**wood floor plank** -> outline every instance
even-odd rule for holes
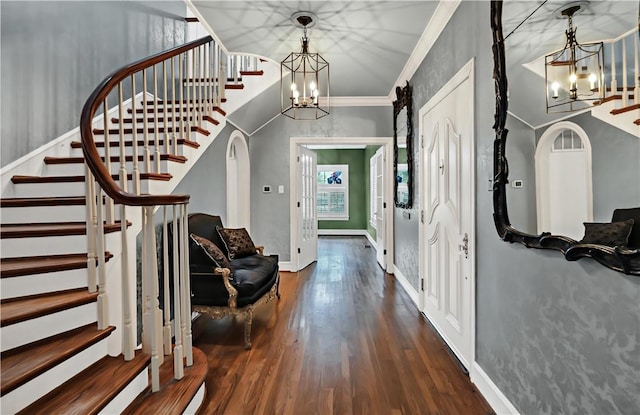
[[[208,357],[207,396],[199,414],[447,414],[484,415],[494,413],[459,366],[433,328],[416,309],[412,301],[393,277],[385,273],[377,264],[374,250],[366,247],[366,239],[359,237],[324,237],[319,240],[319,257],[317,262],[297,273],[281,273],[281,300],[259,307],[255,312],[252,333],[253,348],[245,352],[242,341],[243,319],[229,317],[217,321],[202,316],[194,324],[195,343]]]

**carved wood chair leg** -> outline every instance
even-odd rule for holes
[[[280,276],[279,271],[278,274],[276,284],[276,295],[279,300],[281,297],[279,292]]]
[[[253,314],[253,307],[249,307],[246,312],[245,315],[244,337],[245,339],[245,349],[251,349],[252,346],[250,337],[251,335],[251,330]]]

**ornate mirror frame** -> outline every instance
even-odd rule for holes
[[[413,201],[413,189],[414,185],[413,168],[413,135],[412,112],[412,88],[407,80],[405,87],[396,87],[396,99],[393,103],[393,119],[394,141],[394,198],[395,206],[399,208],[411,209]],[[406,142],[407,166],[408,172],[408,197],[407,202],[398,201],[398,149],[397,122],[398,116],[405,107],[407,112],[407,122],[406,129],[407,133]]]
[[[508,162],[506,156],[506,144],[508,131],[505,127],[508,105],[507,95],[508,87],[504,41],[502,27],[502,0],[492,0],[491,5],[491,26],[493,37],[493,48],[494,70],[493,77],[495,81],[496,109],[493,128],[496,134],[494,141],[494,168],[493,195],[494,221],[499,237],[505,241],[513,243],[518,242],[530,248],[549,249],[560,251],[568,261],[573,261],[588,257],[592,258],[610,269],[632,275],[640,275],[640,249],[630,249],[618,246],[614,247],[591,244],[583,244],[565,236],[553,235],[547,232],[537,235],[532,235],[519,231],[512,227],[508,216],[506,188],[508,181]]]

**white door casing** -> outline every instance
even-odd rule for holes
[[[298,152],[297,148],[302,145],[320,144],[325,145],[378,145],[383,146],[386,160],[393,160],[393,137],[328,137],[290,137],[290,210],[291,214],[290,241],[291,262],[290,269],[294,271],[301,269],[296,263],[298,255],[297,250],[301,223],[296,212],[299,195],[296,162]],[[386,163],[384,175],[384,202],[387,208],[383,208],[385,250],[386,250],[385,258],[393,258],[393,210],[388,207],[393,205],[393,200],[389,200],[393,193],[393,179],[392,163]],[[393,274],[393,261],[385,260],[386,266],[385,271]]]
[[[317,260],[317,240],[318,236],[317,223],[316,198],[317,194],[317,156],[315,152],[304,147],[298,145],[298,155],[296,160],[299,195],[298,201],[296,207],[297,211],[296,215],[300,224],[298,237],[297,264],[297,270],[302,269]]]
[[[567,121],[561,121],[550,126],[542,135],[536,147],[535,158],[537,221],[538,232],[550,232],[557,235],[565,235],[580,240],[584,232],[583,222],[593,222],[592,155],[592,151],[589,139],[585,131],[577,124]],[[563,132],[567,132],[567,138],[570,144],[567,148],[554,149],[554,144]]]
[[[474,359],[475,325],[475,204],[474,121],[474,60],[472,59],[419,111],[419,129],[422,142],[420,153],[421,200],[420,247],[420,274],[424,279],[420,306],[427,317],[433,324],[463,365],[469,370]]]
[[[384,209],[385,198],[384,197],[384,174],[386,161],[384,155],[383,146],[376,151],[374,156],[375,161],[376,193],[376,206],[375,211],[376,233],[376,237],[377,261],[383,269],[386,269],[386,256],[383,254],[386,248],[385,243],[385,232]]]
[[[226,157],[226,186],[227,216],[225,222],[226,226],[233,228],[245,227],[250,232],[250,164],[248,147],[244,136],[239,130],[235,130],[231,134],[227,144]]]

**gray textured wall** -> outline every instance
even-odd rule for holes
[[[601,222],[609,222],[615,208],[636,207],[640,206],[640,139],[594,117],[587,113],[578,115],[567,120],[579,124],[585,131],[592,146],[593,205],[594,221]],[[535,130],[536,138],[539,139],[548,127]]]
[[[509,209],[509,218],[513,226],[517,229],[533,234],[537,233],[535,166],[534,160],[536,143],[536,139],[534,130],[509,114],[505,128],[509,129],[506,153],[509,164],[509,178],[511,183],[515,180],[523,180],[524,187],[520,188],[513,188],[510,182],[507,186],[507,198]]]
[[[78,126],[81,109],[89,95],[102,79],[123,65],[184,43],[186,5],[181,1],[93,1],[89,2],[69,1],[4,1],[0,2],[1,26],[1,113],[2,123],[0,131],[2,148],[1,165],[4,166]]]
[[[282,261],[290,261],[290,195],[289,182],[290,172],[289,157],[290,137],[329,137],[333,136],[372,137],[389,137],[392,133],[391,117],[393,112],[390,107],[335,107],[328,117],[313,121],[295,121],[281,115],[249,139],[251,163],[251,212],[252,238],[264,243],[268,251],[279,254]],[[274,192],[267,194],[261,192],[261,184],[270,184],[276,187],[280,184],[285,185],[285,194]]]
[[[228,123],[183,179],[173,192],[175,194],[190,194],[189,213],[205,213],[220,216],[224,224],[226,224],[226,151],[229,139],[235,128]]]

